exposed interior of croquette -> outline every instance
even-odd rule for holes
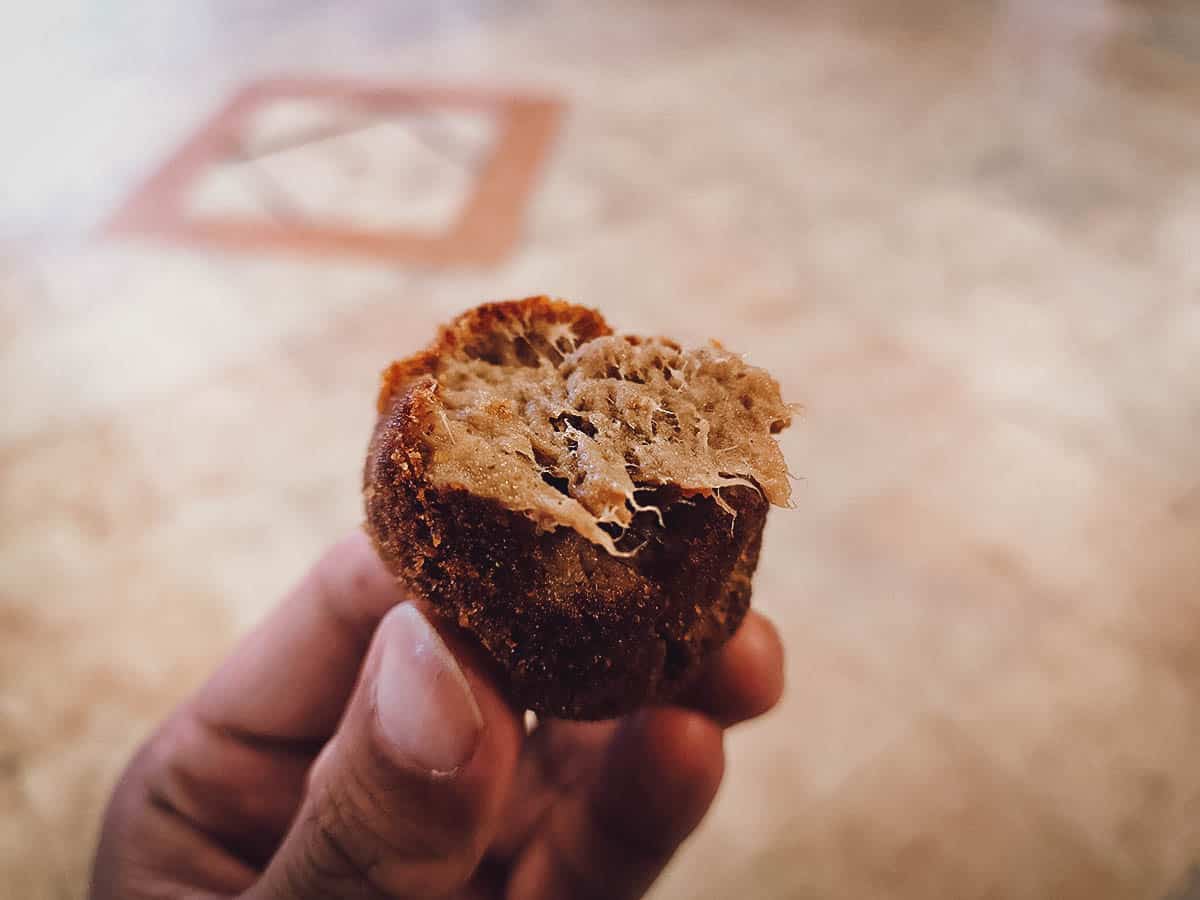
[[[734,512],[719,496],[722,488],[741,484],[761,491],[772,504],[788,505],[790,490],[785,461],[774,435],[790,424],[791,410],[773,377],[717,345],[687,350],[667,339],[599,334],[570,317],[535,316],[516,303],[494,318],[486,334],[447,343],[419,378],[407,379],[413,401],[409,414],[421,418],[426,479],[437,487],[460,487],[527,515],[542,528],[570,527],[619,557],[637,552],[620,539],[637,512],[655,510],[649,491],[672,485],[685,497],[705,494],[733,516]]]

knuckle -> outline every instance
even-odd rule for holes
[[[295,881],[309,887],[313,884],[321,885],[333,896],[361,896],[383,898],[389,896],[381,890],[370,893],[374,888],[371,872],[377,862],[368,833],[362,826],[359,816],[352,810],[338,790],[328,787],[321,791],[308,818],[301,871],[296,873]]]
[[[316,787],[306,850],[309,873],[323,884],[363,886],[370,898],[447,893],[470,879],[483,849],[481,830],[464,808],[469,806],[458,793],[441,785],[381,782],[380,777],[366,778],[344,769],[340,777]],[[435,789],[430,796],[421,796],[425,789]]]
[[[264,770],[238,741],[190,717],[181,717],[171,721],[153,741],[154,766],[151,788],[153,794],[189,820],[206,829],[219,828],[239,834],[265,829],[287,820],[294,811],[296,799],[279,790],[279,780],[269,782],[257,776]]]

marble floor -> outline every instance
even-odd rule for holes
[[[380,367],[425,342],[437,322],[478,300],[547,292],[599,306],[620,329],[700,341],[714,335],[775,373],[806,414],[785,437],[799,504],[772,517],[754,599],[786,635],[790,689],[777,713],[730,736],[729,775],[713,814],[655,889],[665,898],[1194,898],[1200,838],[1200,9],[1186,0],[925,0],[640,2],[211,0],[189,4],[47,0],[7,12],[0,40],[0,168],[0,897],[64,900],[81,894],[101,804],[131,748],[331,541],[360,523],[359,474]],[[352,88],[304,90],[225,125],[226,103],[284,79]],[[372,89],[404,95],[395,108],[354,100]]]

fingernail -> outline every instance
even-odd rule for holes
[[[474,752],[483,726],[482,716],[466,678],[453,656],[436,631],[413,604],[405,603],[389,612],[379,627],[383,649],[375,690],[379,721],[384,735],[401,755],[414,766],[437,773],[450,772],[465,764]]]

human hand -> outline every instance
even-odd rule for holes
[[[489,663],[462,635],[406,600],[364,536],[358,534],[335,547],[267,619],[243,641],[199,693],[179,707],[137,753],[113,793],[94,863],[90,896],[95,900],[114,898],[403,898],[447,895],[465,900],[640,897],[708,809],[723,775],[722,729],[771,709],[782,691],[782,649],[772,625],[753,612],[678,706],[647,708],[624,719],[596,724],[545,720],[530,734],[496,688]]]

